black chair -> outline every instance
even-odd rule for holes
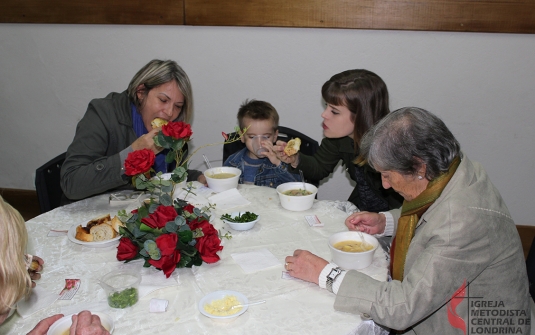
[[[63,153],[36,169],[35,184],[40,207],[41,213],[47,212],[57,207],[59,207],[63,194],[60,184],[60,172],[63,162],[65,161],[66,153]]]
[[[292,139],[298,137],[301,139],[300,151],[304,154],[308,155],[312,155],[316,152],[319,147],[319,145],[317,141],[300,132],[290,128],[279,126],[277,131],[279,131],[277,140],[279,140],[287,142]],[[223,149],[223,164],[229,156],[236,152],[245,148],[245,144],[240,141],[238,141],[228,144],[224,144]],[[305,180],[308,182],[317,186],[319,185],[319,181],[313,180]],[[228,135],[230,137],[236,134],[233,133]]]

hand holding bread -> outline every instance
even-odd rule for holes
[[[300,138],[296,137],[297,138],[292,139],[289,141],[284,149],[284,153],[288,156],[292,156],[296,154],[300,149],[301,142]]]

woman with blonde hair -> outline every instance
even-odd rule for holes
[[[178,121],[189,122],[193,112],[193,96],[190,81],[186,73],[175,61],[154,59],[139,70],[131,80],[126,90],[121,93],[111,92],[105,98],[92,99],[85,114],[78,124],[73,141],[67,150],[66,157],[61,169],[61,187],[67,199],[76,200],[119,189],[133,189],[131,178],[125,175],[124,163],[129,153],[136,150],[149,149],[157,155],[153,167],[156,172],[171,172],[174,167],[165,162],[166,151],[155,144],[154,138],[161,129],[152,125],[153,121],[158,118],[167,121]],[[204,175],[200,171],[188,170],[188,181],[206,182]],[[63,199],[63,203],[69,202]]]
[[[19,212],[10,205],[0,196],[0,325],[15,312],[15,304],[30,293],[31,289],[36,284],[31,280],[38,280],[41,276],[38,272],[42,270],[43,261],[40,257],[26,255],[27,239],[27,233],[25,222]],[[89,333],[96,335],[110,335],[101,324],[99,317],[87,311],[84,311],[73,317],[73,324],[70,329],[76,334]],[[45,335],[52,324],[64,316],[61,314],[57,314],[41,320],[28,335]]]
[[[14,311],[12,307],[15,303],[30,292],[31,288],[36,283],[32,283],[32,276],[38,280],[39,274],[33,270],[30,275],[25,257],[27,241],[27,233],[24,221],[20,214],[0,197],[0,286],[2,289],[0,296],[0,323]]]

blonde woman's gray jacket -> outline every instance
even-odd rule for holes
[[[402,281],[380,282],[356,271],[348,271],[337,294],[334,307],[338,310],[358,314],[371,318],[377,323],[393,329],[406,330],[408,334],[463,334],[462,328],[466,329],[466,334],[488,334],[492,333],[509,334],[529,334],[530,326],[526,324],[530,317],[528,282],[522,247],[515,225],[502,198],[482,167],[464,156],[460,165],[441,195],[420,219],[406,258],[404,277]],[[399,209],[392,212],[396,223],[400,213]],[[461,291],[464,283],[468,286],[452,300],[455,293]]]

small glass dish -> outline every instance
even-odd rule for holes
[[[102,277],[99,283],[105,290],[109,306],[113,308],[123,309],[134,305],[139,301],[139,285],[141,281],[141,276],[139,272],[127,269],[122,269],[110,272]]]

